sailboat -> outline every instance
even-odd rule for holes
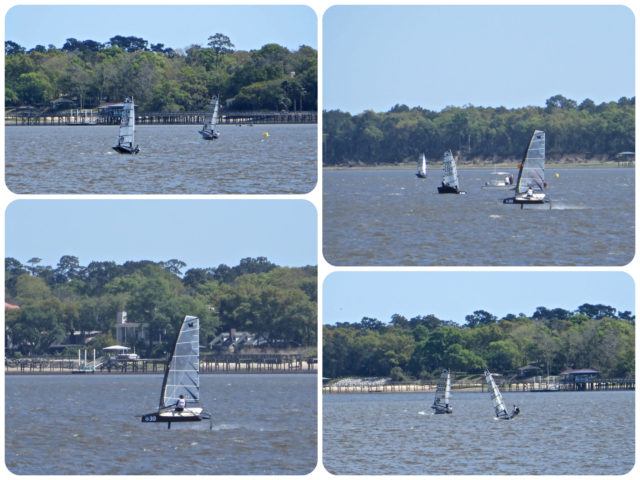
[[[491,178],[487,181],[485,183],[482,188],[485,189],[496,189],[505,190],[514,188],[514,179],[513,174],[503,171],[494,171]]]
[[[427,176],[427,164],[426,157],[424,153],[422,153],[418,161],[418,171],[415,175],[419,178],[426,178]]]
[[[519,408],[515,406],[513,411],[509,413],[506,408],[501,394],[491,374],[487,368],[484,373],[489,392],[492,400],[496,418],[503,420],[509,420],[519,414]]]
[[[456,163],[451,150],[445,152],[444,157],[444,173],[442,183],[438,188],[438,193],[445,194],[443,193],[465,194],[466,192],[459,190],[459,184]]]
[[[125,100],[121,115],[121,119],[119,131],[118,145],[112,148],[122,154],[137,154],[140,150],[138,144],[134,147],[135,121],[135,109],[132,97],[127,97]]]
[[[205,118],[205,122],[201,131],[199,132],[205,140],[211,140],[219,138],[219,133],[216,129],[218,119],[219,105],[219,101],[217,96],[213,95],[208,108]]]
[[[448,414],[452,413],[452,408],[450,404],[451,381],[450,370],[444,369],[438,382],[434,402],[431,408],[433,408],[435,414]]]
[[[540,204],[549,202],[543,190],[547,186],[544,179],[545,157],[545,131],[535,130],[531,138],[519,170],[515,191],[515,196],[503,200],[503,204]]]
[[[167,367],[165,371],[161,392],[158,411],[142,415],[142,422],[167,422],[170,429],[172,422],[189,422],[200,421],[204,419],[211,419],[211,414],[203,410],[199,400],[199,318],[192,316],[185,316],[175,341]],[[185,401],[184,410],[176,411],[177,404],[181,396]]]

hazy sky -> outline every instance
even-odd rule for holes
[[[597,103],[635,96],[634,14],[625,6],[429,6],[335,6],[328,9],[323,18],[323,109],[338,109],[355,114],[366,110],[387,111],[397,103],[439,111],[448,105],[497,107],[544,106],[546,99],[558,94],[580,102],[588,97]]]
[[[10,9],[5,16],[5,39],[13,41],[28,49],[37,45],[62,47],[66,39],[93,40],[102,43],[117,35],[140,37],[154,44],[162,43],[167,47],[182,49],[194,44],[206,46],[209,37],[219,32],[227,35],[238,50],[258,49],[268,43],[276,43],[295,51],[303,44],[317,49],[317,18],[313,9],[302,5],[249,5],[245,6],[233,5],[141,5],[136,6],[46,5],[20,5]]]
[[[220,264],[237,265],[242,258],[262,256],[281,266],[317,265],[317,217],[315,207],[309,202],[301,200],[76,200],[16,200],[8,206],[5,218],[5,257],[13,257],[23,263],[34,257],[42,258],[42,265],[56,266],[61,256],[70,255],[78,257],[80,264],[86,266],[92,261],[115,261],[119,263],[129,260],[165,261],[175,258],[187,263],[187,268],[202,267],[216,267]]]
[[[450,320],[465,325],[464,317],[478,310],[485,310],[500,318],[508,313],[532,315],[539,306],[550,308],[562,308],[572,311],[584,303],[609,305],[619,310],[635,312],[634,283],[630,276],[621,272],[511,272],[386,272],[334,272],[325,279],[323,294],[323,324],[333,324],[340,322],[358,323],[364,317],[375,318],[388,324],[394,313],[410,318],[419,315],[433,314],[442,320]]]

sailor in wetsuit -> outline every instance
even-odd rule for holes
[[[182,412],[184,409],[186,405],[186,400],[185,400],[183,395],[180,395],[175,407],[174,411],[177,412]]]

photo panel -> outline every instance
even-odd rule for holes
[[[5,185],[16,194],[305,194],[313,190],[317,184],[318,159],[317,16],[311,7],[300,5],[18,5],[8,10],[5,19]]]
[[[24,475],[306,475],[317,465],[318,388],[317,367],[317,213],[312,203],[301,200],[25,200],[11,202],[5,214],[5,463],[11,474]]]
[[[414,272],[334,272],[325,279],[323,287],[323,465],[332,475],[624,475],[633,469],[635,458],[635,287],[633,279],[623,272]],[[600,451],[600,460],[584,461],[584,452]]]
[[[328,8],[323,17],[323,253],[328,262],[336,266],[623,266],[632,261],[635,251],[635,19],[632,9],[619,5],[409,5],[339,5]]]

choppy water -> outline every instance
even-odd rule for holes
[[[635,392],[600,392],[514,393],[504,392],[506,404],[518,403],[522,413],[512,421],[494,420],[489,393],[454,393],[452,400],[454,411],[452,415],[433,415],[429,407],[434,398],[419,394],[340,394],[323,396],[323,464],[333,474],[400,475],[404,474],[437,475],[488,475],[492,474],[515,475],[618,475],[627,473],[633,468],[635,459]]]
[[[5,456],[7,468],[15,474],[156,474],[175,475],[210,474],[214,475],[275,474],[307,474],[315,468],[317,461],[317,392],[315,375],[201,375],[201,401],[213,414],[213,427],[210,431],[208,422],[173,424],[169,431],[164,424],[141,423],[134,415],[152,411],[157,406],[162,380],[160,375],[105,375],[59,376],[8,376],[5,381]]]
[[[317,180],[317,125],[257,125],[252,127],[220,126],[221,137],[213,141],[202,140],[198,132],[199,126],[151,126],[141,125],[136,127],[136,141],[142,149],[138,155],[122,155],[110,148],[117,143],[118,126],[10,126],[5,128],[5,180],[8,188],[15,193],[26,194],[268,194],[308,193],[315,187]]]
[[[325,259],[335,265],[375,265],[502,266],[625,265],[634,257],[635,217],[635,169],[625,168],[547,170],[548,196],[552,199],[551,208],[542,209],[502,204],[502,199],[513,195],[509,191],[483,190],[482,186],[491,176],[492,170],[459,170],[461,189],[468,191],[467,195],[443,195],[436,192],[442,173],[430,171],[428,179],[417,179],[412,170],[326,170],[323,175],[323,246]]]

